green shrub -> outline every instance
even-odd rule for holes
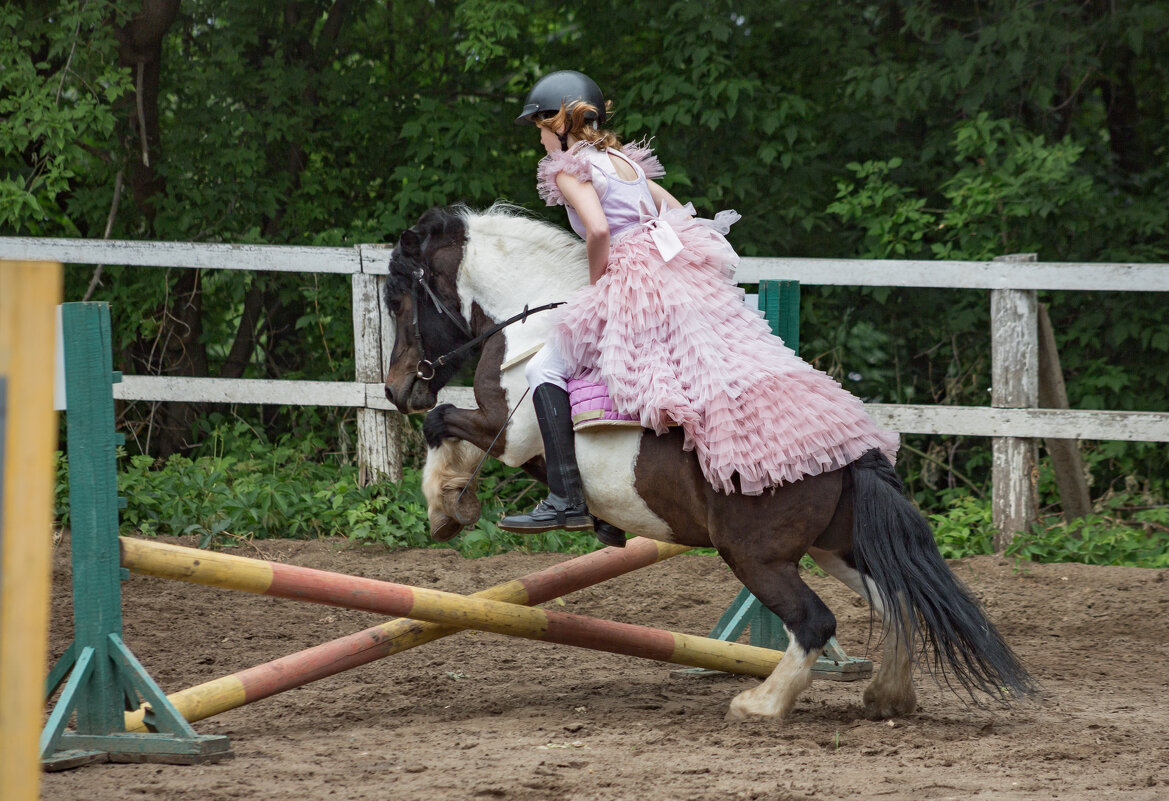
[[[1056,562],[1076,562],[1095,565],[1119,565],[1154,568],[1169,567],[1169,506],[1149,503],[1147,497],[1121,493],[1110,497],[1095,513],[1067,524],[1057,515],[1051,515],[1033,526],[1030,532],[1020,534],[1006,551],[1007,556],[1043,563]],[[944,493],[947,504],[946,512],[929,515],[939,549],[945,558],[953,558],[992,553],[994,533],[990,501],[955,491]]]
[[[1095,565],[1120,565],[1151,568],[1169,568],[1169,505],[1138,505],[1141,499],[1125,494],[1112,496],[1097,512],[1067,524],[1058,519],[1051,523],[1037,523],[1031,531],[1016,538],[1007,554],[1039,562],[1078,562]]]
[[[127,501],[120,520],[124,531],[141,536],[196,535],[202,547],[225,547],[245,540],[278,537],[305,538],[341,535],[357,542],[382,544],[388,547],[443,547],[431,540],[419,469],[406,465],[402,482],[359,486],[357,467],[325,452],[321,441],[311,436],[286,436],[273,444],[235,429],[244,424],[234,423],[207,431],[197,457],[173,456],[162,463],[142,455],[127,457],[120,449],[119,492]],[[1169,508],[1148,492],[1111,492],[1095,513],[1069,525],[1053,515],[1016,539],[1007,552],[1010,556],[1041,562],[1075,561],[1089,564],[1169,567]],[[502,531],[494,522],[509,513],[530,508],[547,490],[524,472],[489,460],[483,467],[478,494],[483,507],[480,521],[450,543],[465,557],[478,557],[511,551],[585,553],[600,547],[591,533],[550,532],[537,535],[519,535]],[[942,556],[956,558],[993,552],[994,531],[990,502],[958,488],[939,491],[944,510],[928,514]],[[58,455],[55,519],[62,528],[69,525],[67,459]]]
[[[992,553],[995,530],[993,526],[990,502],[958,490],[945,490],[941,494],[946,505],[946,512],[928,515],[941,555],[947,559]]]
[[[197,535],[201,547],[224,547],[247,539],[343,536],[358,542],[378,543],[391,547],[433,547],[419,470],[406,466],[402,482],[359,486],[357,466],[316,459],[319,443],[309,438],[286,437],[273,444],[251,437],[248,449],[242,451],[240,431],[210,431],[199,456],[192,458],[175,455],[163,462],[141,455],[128,457],[119,449],[118,493],[127,500],[120,517],[123,531],[139,536]],[[599,547],[592,534],[555,532],[527,537],[502,531],[492,522],[511,511],[534,504],[542,487],[523,473],[492,462],[478,490],[484,507],[481,521],[452,543],[465,556],[476,557],[514,550],[584,553]],[[67,458],[58,457],[55,515],[61,528],[69,525]],[[232,452],[226,453],[225,442],[233,443]]]

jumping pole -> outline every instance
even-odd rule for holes
[[[368,629],[168,695],[168,699],[182,716],[191,723],[374,661],[461,631],[459,627],[399,618]],[[632,538],[624,549],[605,548],[479,592],[470,597],[530,606],[537,605],[688,551],[688,547],[639,538]],[[125,714],[127,731],[148,731],[152,726],[152,708],[145,706]]]
[[[421,620],[459,628],[468,628],[697,667],[761,677],[769,677],[783,653],[770,649],[490,600],[317,570],[123,537],[120,541],[122,566],[135,573],[184,581]]]

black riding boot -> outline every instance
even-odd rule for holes
[[[533,403],[544,444],[547,469],[547,482],[551,492],[531,513],[507,516],[499,522],[499,528],[518,533],[538,533],[554,530],[580,531],[593,529],[593,519],[588,510],[584,495],[582,482],[576,459],[574,435],[568,392],[548,382],[536,387],[533,393]]]

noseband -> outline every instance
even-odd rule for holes
[[[526,304],[522,311],[503,322],[493,325],[477,337],[461,316],[452,312],[429,285],[424,265],[420,261],[413,260],[411,293],[412,307],[412,322],[417,348],[421,357],[417,364],[415,374],[420,380],[429,381],[435,377],[438,369],[468,353],[494,334],[516,322],[525,322],[529,315],[558,307],[565,302],[553,302],[530,310]],[[469,341],[433,360],[426,359],[419,313],[421,297],[423,290],[440,315],[444,315],[454,322],[461,332],[468,337]]]

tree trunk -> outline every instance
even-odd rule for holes
[[[178,16],[181,0],[143,0],[140,12],[115,30],[119,46],[119,63],[130,70],[134,87],[129,97],[122,137],[128,159],[129,184],[134,201],[144,218],[147,237],[156,236],[155,225],[159,199],[165,196],[166,184],[157,169],[162,157],[160,119],[158,102],[161,82],[163,40]],[[151,373],[191,376],[207,376],[207,356],[202,336],[201,299],[201,276],[197,270],[182,270],[173,280],[167,305],[154,313],[162,320],[157,337],[151,342],[138,342],[134,348],[139,365]],[[186,450],[188,434],[199,409],[192,404],[163,404],[155,421],[159,432],[152,440],[157,443],[157,454],[163,457]]]
[[[163,39],[178,15],[181,0],[143,0],[141,12],[115,31],[119,45],[119,64],[130,69],[134,85],[123,137],[127,152],[133,154],[130,159],[130,184],[134,200],[146,218],[151,234],[156,211],[155,198],[165,192],[165,183],[155,170],[159,161],[161,141],[158,104],[161,70],[161,52]]]

